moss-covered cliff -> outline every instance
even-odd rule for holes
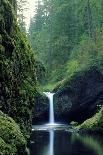
[[[84,132],[92,134],[90,133],[101,133],[99,134],[103,133],[103,107],[101,107],[99,111],[92,117],[83,122],[82,124],[76,127],[80,132]]]
[[[19,146],[16,146],[16,150],[20,149],[22,142],[22,137],[26,138],[25,139],[29,138],[31,130],[32,112],[34,108],[35,100],[35,95],[37,95],[36,86],[36,66],[37,66],[34,54],[31,49],[26,39],[26,38],[20,31],[17,24],[15,12],[16,9],[12,0],[1,0],[0,3],[0,68],[0,109],[4,114],[5,112],[8,116],[12,117],[19,126],[18,128],[17,126],[18,133],[20,129],[22,133],[19,133],[24,136],[21,136],[21,141]],[[5,127],[5,131],[7,132],[5,136],[7,136],[6,139],[2,136],[4,131],[0,130],[0,149],[4,150],[6,150],[1,147],[6,147],[4,143],[9,143],[8,139],[12,141],[12,137],[13,135],[10,136],[8,132],[9,132]],[[5,126],[9,123],[7,118],[7,120],[5,120]],[[13,127],[15,131],[16,129],[16,125],[13,121],[14,125]],[[9,145],[12,147],[11,143],[7,145],[7,149],[9,150]],[[15,137],[14,140],[14,144],[15,144],[17,140]],[[14,152],[12,152],[12,153],[8,151],[8,155],[9,154],[14,154]],[[8,129],[12,132],[12,126]],[[0,128],[2,128],[1,122],[0,124]],[[0,116],[0,122],[2,118]],[[4,154],[6,153],[1,153]]]

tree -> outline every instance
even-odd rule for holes
[[[73,50],[79,44],[80,44],[82,39],[84,38],[88,38],[88,40],[93,40],[93,44],[97,44],[96,43],[97,36],[96,35],[97,31],[103,27],[102,19],[103,15],[103,1],[101,0],[98,1],[94,0],[63,0],[65,1],[57,0],[43,0],[42,3],[38,3],[36,14],[31,20],[29,31],[29,36],[31,44],[34,50],[35,50],[38,57],[43,63],[46,67],[48,71],[48,74],[49,78],[52,73],[52,71],[50,74],[50,70],[54,71],[61,70],[71,58],[71,55]],[[96,48],[92,50],[90,50],[93,55],[95,56],[97,52]]]
[[[17,10],[18,22],[19,26],[21,30],[21,31],[25,33],[26,31],[26,25],[25,20],[26,16],[25,18],[24,11],[26,11],[28,9],[27,6],[27,0],[17,0]]]
[[[15,11],[17,12],[17,1],[15,0],[9,0],[12,5],[13,6]]]

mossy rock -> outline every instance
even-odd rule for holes
[[[73,126],[77,126],[78,124],[78,122],[75,122],[73,121],[69,124]]]
[[[98,105],[101,104],[101,103],[103,99],[103,75],[101,71],[96,67],[92,67],[88,69],[81,72],[76,73],[71,79],[71,80],[67,78],[67,81],[64,81],[59,88],[57,88],[52,92],[55,92],[54,99],[55,119],[58,121],[62,121],[60,120],[67,122],[67,123],[73,121],[78,122],[79,124],[91,117],[96,113],[98,109]]]
[[[84,131],[89,132],[87,131],[96,132],[102,132],[103,134],[103,105],[101,108],[92,118],[88,119],[82,123],[82,124],[77,127],[76,127],[79,131],[83,131],[86,132]]]
[[[24,154],[26,149],[26,141],[22,133],[21,132],[19,127],[12,118],[9,117],[5,114],[0,111],[0,155],[4,155],[19,154]]]

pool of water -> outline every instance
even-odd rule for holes
[[[103,155],[103,137],[96,136],[80,135],[77,133],[73,133],[71,128],[69,133],[68,131],[67,131],[69,127],[66,128],[66,126],[56,127],[50,127],[50,128],[46,126],[47,127],[41,126],[34,126],[33,129],[30,142],[30,147],[31,155]]]

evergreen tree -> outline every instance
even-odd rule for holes
[[[35,50],[38,57],[43,63],[46,67],[47,68],[49,77],[54,73],[60,72],[71,58],[72,53],[75,53],[76,56],[80,52],[74,52],[75,47],[77,47],[79,43],[81,47],[84,46],[83,40],[88,43],[92,42],[90,47],[89,54],[89,55],[93,54],[92,55],[93,60],[97,53],[97,49],[96,46],[98,33],[96,32],[100,31],[103,27],[103,19],[102,21],[103,13],[103,1],[101,0],[95,1],[97,0],[62,0],[64,1],[58,0],[43,0],[41,4],[39,1],[37,9],[36,14],[31,20],[29,31],[29,36],[31,44],[34,50]],[[49,70],[52,70],[52,73],[49,72]]]
[[[26,33],[26,27],[25,18],[26,18],[24,14],[24,11],[28,10],[27,5],[27,0],[17,0],[17,8],[18,22],[19,26],[22,32]]]

